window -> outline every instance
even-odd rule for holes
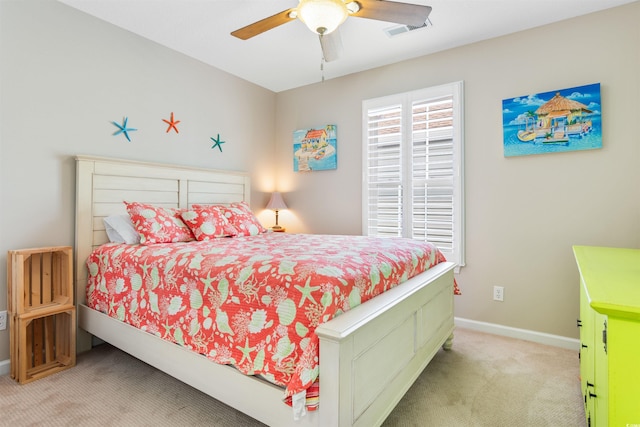
[[[425,89],[363,101],[363,235],[384,237],[406,237],[433,242],[449,260],[464,266],[463,203],[463,98],[463,82],[458,82]]]

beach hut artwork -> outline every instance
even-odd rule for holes
[[[600,83],[505,99],[502,103],[504,150],[504,157],[595,149],[602,148],[602,133]]]
[[[337,169],[337,125],[326,125],[325,128],[296,130],[293,134],[294,171],[313,171]]]

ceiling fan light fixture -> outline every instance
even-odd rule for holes
[[[307,26],[312,31],[321,35],[328,34],[334,31],[338,26],[344,22],[348,15],[348,10],[343,0],[300,0],[297,10],[298,16]]]

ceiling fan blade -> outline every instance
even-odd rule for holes
[[[343,48],[341,37],[338,28],[331,33],[319,36],[320,44],[322,49],[323,57],[326,62],[330,62],[339,58],[342,54]]]
[[[246,40],[297,18],[291,17],[290,13],[295,9],[288,9],[286,10],[274,15],[258,21],[230,33],[232,35],[243,40]]]
[[[386,21],[418,27],[423,25],[427,19],[432,9],[430,6],[426,6],[392,1],[378,0],[355,0],[361,6],[360,10],[350,16]]]

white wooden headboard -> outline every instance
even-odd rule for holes
[[[115,159],[85,156],[76,156],[76,233],[75,256],[76,264],[76,304],[83,304],[85,300],[85,289],[87,281],[87,269],[85,263],[92,250],[96,247],[108,241],[103,222],[104,217],[116,214],[127,214],[123,201],[134,201],[153,204],[158,206],[187,208],[194,204],[230,203],[240,201],[250,202],[250,178],[248,173],[216,170]]]

